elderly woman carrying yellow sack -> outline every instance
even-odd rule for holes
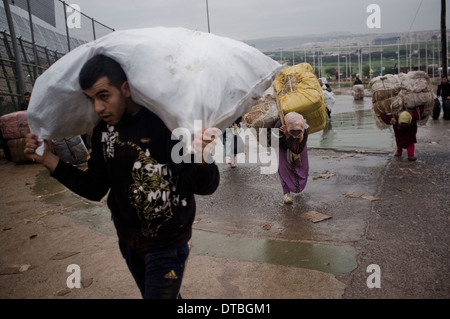
[[[306,145],[308,137],[308,126],[305,120],[301,114],[294,112],[290,112],[284,116],[285,125],[280,119],[273,128],[279,128],[279,131],[275,130],[270,130],[273,135],[279,138],[278,167],[278,171],[284,195],[283,199],[285,204],[293,204],[291,193],[301,193],[306,186],[309,172],[308,154]]]

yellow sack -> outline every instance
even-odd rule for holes
[[[281,108],[284,114],[291,112],[296,112],[302,114],[309,126],[309,133],[315,133],[325,128],[326,124],[326,107],[323,93],[317,78],[314,73],[313,69],[309,63],[302,63],[282,70],[274,82],[274,87],[279,98]]]

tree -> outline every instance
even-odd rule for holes
[[[333,77],[334,76],[336,72],[336,68],[334,67],[329,67],[325,69],[325,72],[329,77]]]
[[[370,75],[370,69],[369,64],[368,66],[367,64],[363,66],[362,70],[363,76],[369,77]]]

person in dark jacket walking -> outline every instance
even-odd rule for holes
[[[74,166],[64,162],[51,152],[47,142],[42,157],[34,152],[40,144],[35,135],[29,134],[26,139],[25,153],[33,160],[42,164],[51,172],[51,176],[79,195],[91,200],[99,201],[109,192],[107,201],[118,236],[120,250],[141,292],[143,298],[178,298],[186,260],[189,252],[188,242],[191,237],[195,211],[195,203],[194,194],[206,195],[214,193],[219,183],[219,172],[216,164],[209,159],[204,159],[200,164],[194,161],[175,164],[171,157],[171,151],[174,144],[181,141],[171,139],[172,133],[157,116],[146,108],[134,102],[126,76],[120,65],[114,60],[103,55],[97,55],[86,62],[79,74],[79,83],[85,96],[101,119],[100,123],[95,127],[92,136],[92,146],[87,170],[81,170]],[[210,142],[205,140],[197,141],[204,150]]]
[[[450,84],[447,77],[443,76],[442,75],[441,82],[438,86],[436,95],[437,95],[438,98],[441,97],[443,102],[448,99],[449,99],[450,95]]]
[[[441,82],[438,86],[436,94],[438,99],[440,96],[442,99],[442,106],[444,115],[444,119],[449,120],[450,120],[450,84],[447,77],[443,76],[442,77]],[[439,116],[440,111],[439,109],[439,114],[436,109],[435,112],[437,113],[437,117],[435,114],[434,117],[436,120]]]

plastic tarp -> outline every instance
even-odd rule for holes
[[[84,96],[78,83],[78,75],[85,62],[95,55],[103,54],[112,58],[119,62],[127,76],[133,100],[158,115],[170,130],[185,128],[194,134],[194,120],[201,120],[203,127],[215,126],[222,130],[239,117],[248,112],[271,84],[281,69],[281,65],[258,50],[242,42],[206,33],[180,28],[170,28],[159,27],[153,28],[116,31],[99,39],[76,48],[60,59],[38,78],[35,85],[28,110],[28,122],[32,132],[42,139],[56,139],[81,135],[91,131],[100,119]]]

